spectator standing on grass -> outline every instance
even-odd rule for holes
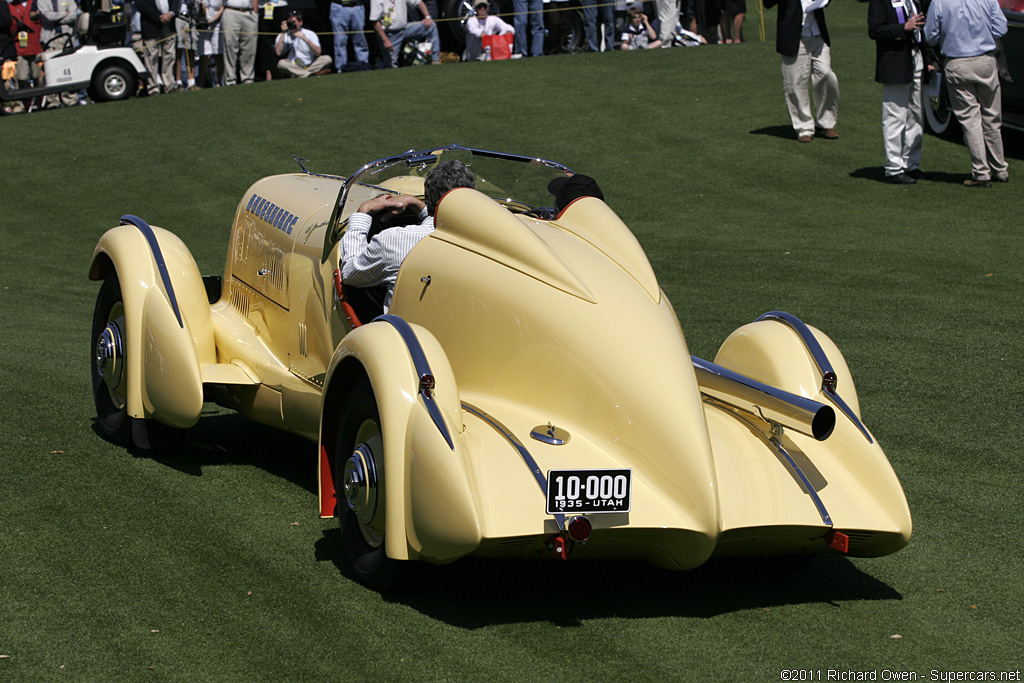
[[[811,143],[816,127],[821,129],[825,139],[837,139],[836,125],[839,101],[838,81],[831,68],[829,36],[823,9],[805,10],[810,0],[763,0],[766,8],[778,6],[776,50],[781,55],[783,86],[787,106],[798,142]]]
[[[868,35],[876,42],[876,59],[875,80],[882,84],[882,123],[883,143],[886,160],[884,171],[887,182],[909,186],[925,176],[919,168],[923,138],[922,77],[924,69],[920,30],[924,23],[924,14],[919,12],[914,0],[870,0],[868,10]]]
[[[182,88],[195,88],[194,68],[198,44],[198,31],[190,14],[188,4],[183,0],[173,0],[176,5],[175,26],[176,38],[175,75],[176,83]],[[185,74],[182,73],[182,62],[184,62]]]
[[[151,95],[159,94],[161,90],[165,93],[175,92],[179,89],[174,83],[174,62],[176,47],[176,39],[174,23],[174,14],[171,10],[169,0],[137,0],[137,8],[140,15],[144,58],[145,64],[149,73],[147,92]]]
[[[41,16],[38,10],[36,0],[20,0],[9,3],[14,27],[15,49],[17,56],[15,76],[19,88],[42,85],[42,76],[38,58],[42,52],[41,39]],[[13,113],[23,112],[26,104],[22,101],[16,101],[13,106]]]
[[[1007,32],[1007,21],[996,0],[934,0],[929,6],[923,36],[929,45],[937,45],[944,58],[944,67],[951,108],[963,129],[964,139],[970,155],[972,168],[971,178],[964,181],[966,187],[990,187],[991,181],[1008,182],[1008,165],[1005,160],[1001,132],[1001,89],[995,55],[996,40]]]
[[[60,36],[68,36],[69,45],[77,47],[77,42],[74,38],[74,26],[81,12],[76,0],[38,0],[38,8],[41,15],[42,32],[40,38],[45,49],[48,45],[52,49],[65,47],[64,41],[50,43]]]
[[[221,18],[224,10],[222,0],[203,0],[200,7],[206,18],[207,28],[199,32],[198,48],[199,60],[196,76],[197,85],[202,88],[219,86],[223,84],[224,71],[223,48],[223,37],[221,33]]]
[[[514,15],[513,22],[515,33],[513,48],[513,58],[529,55],[535,57],[543,56],[544,50],[545,28],[543,0],[513,0]]]
[[[356,64],[369,65],[369,50],[364,31],[366,18],[365,8],[363,0],[335,0],[330,7],[330,18],[334,35],[335,69],[340,72],[348,63],[348,45],[351,40]]]
[[[74,26],[81,12],[76,0],[37,0],[42,25],[41,42],[44,49],[60,49],[76,47],[78,42],[74,35]],[[69,106],[76,104],[78,100],[78,94],[74,92],[53,93],[47,97],[48,102],[56,106],[60,103]]]
[[[657,0],[657,16],[659,23],[659,33],[658,37],[662,45],[666,46],[671,46],[672,36],[677,24],[680,22],[680,15],[681,11],[680,0]],[[698,3],[703,0],[697,0]]]
[[[278,61],[278,70],[293,77],[303,78],[330,72],[331,57],[321,54],[321,46],[318,38],[314,32],[303,28],[301,12],[293,10],[281,25],[282,32],[278,36],[275,42],[275,54],[283,58]]]
[[[604,44],[604,51],[612,51],[614,47],[615,33],[614,0],[583,0],[583,12],[587,49],[592,52],[601,52],[602,36]]]
[[[481,45],[483,36],[511,34],[515,33],[514,27],[496,16],[489,15],[488,8],[488,0],[476,0],[474,9],[475,15],[466,22],[467,37],[466,42],[466,50],[462,59],[468,61],[480,59],[483,52]]]
[[[13,73],[16,69],[16,61],[17,55],[11,30],[12,18],[9,4],[4,0],[0,0],[0,63],[3,67],[3,71],[0,75],[3,87],[7,90],[9,85],[8,81],[13,80]],[[11,107],[3,102],[0,106],[0,116],[12,113]],[[9,61],[13,67],[6,66]],[[8,71],[12,72],[8,77]]]
[[[723,42],[728,43],[740,43],[744,42],[742,29],[745,18],[746,10],[746,0],[722,0],[721,5],[721,29]]]
[[[221,22],[221,26],[224,43],[224,84],[230,86],[239,83],[252,83],[254,79],[258,22],[257,18],[258,0],[225,0]]]
[[[397,68],[403,45],[407,42],[428,40],[431,44],[431,61],[436,65],[440,60],[440,45],[437,27],[423,0],[370,0],[370,20],[373,24],[375,32],[381,43],[387,67]],[[409,9],[417,9],[423,17],[422,21],[408,22]]]

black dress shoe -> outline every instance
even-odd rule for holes
[[[916,184],[916,179],[905,173],[900,173],[898,174],[886,176],[885,181],[889,183],[901,185],[911,185]]]
[[[929,175],[925,172],[918,168],[906,171],[905,174],[915,180],[925,180],[929,179]]]

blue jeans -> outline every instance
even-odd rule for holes
[[[388,30],[387,35],[392,44],[391,52],[383,51],[390,60],[390,68],[397,68],[403,45],[409,41],[420,41],[429,40],[432,45],[431,61],[438,64],[440,56],[440,45],[437,24],[433,23],[428,27],[422,22],[415,22],[406,25],[403,29],[393,30]]]
[[[533,56],[543,56],[545,32],[542,0],[514,0],[513,7],[515,12],[513,23],[515,30],[513,49],[514,53]],[[527,28],[529,24],[530,50],[527,50]]]
[[[603,25],[605,51],[610,51],[614,49],[615,31],[614,8],[614,0],[582,0],[586,41],[590,52],[600,52],[600,34],[598,30],[598,25]]]
[[[334,34],[335,68],[340,72],[342,67],[348,63],[347,47],[350,36],[352,41],[355,55],[355,62],[369,62],[369,50],[364,32],[365,28],[365,8],[361,5],[346,6],[336,2],[330,5],[330,19]]]

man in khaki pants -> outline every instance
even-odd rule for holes
[[[945,60],[944,70],[952,109],[962,127],[972,164],[972,177],[964,181],[966,187],[991,187],[991,180],[1007,182],[1009,178],[1001,134],[1001,92],[995,55],[996,40],[1007,32],[1007,22],[996,0],[934,0],[928,8],[924,31],[926,43],[938,46]]]
[[[221,18],[221,29],[224,40],[225,85],[234,85],[238,83],[250,83],[254,81],[258,23],[258,0],[225,0],[224,11]]]

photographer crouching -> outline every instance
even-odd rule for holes
[[[300,11],[292,10],[281,26],[282,32],[277,38],[275,44],[275,52],[279,57],[284,56],[278,62],[278,70],[293,77],[305,78],[309,76],[330,73],[331,57],[322,54],[319,40],[315,33],[302,27],[303,20]]]

